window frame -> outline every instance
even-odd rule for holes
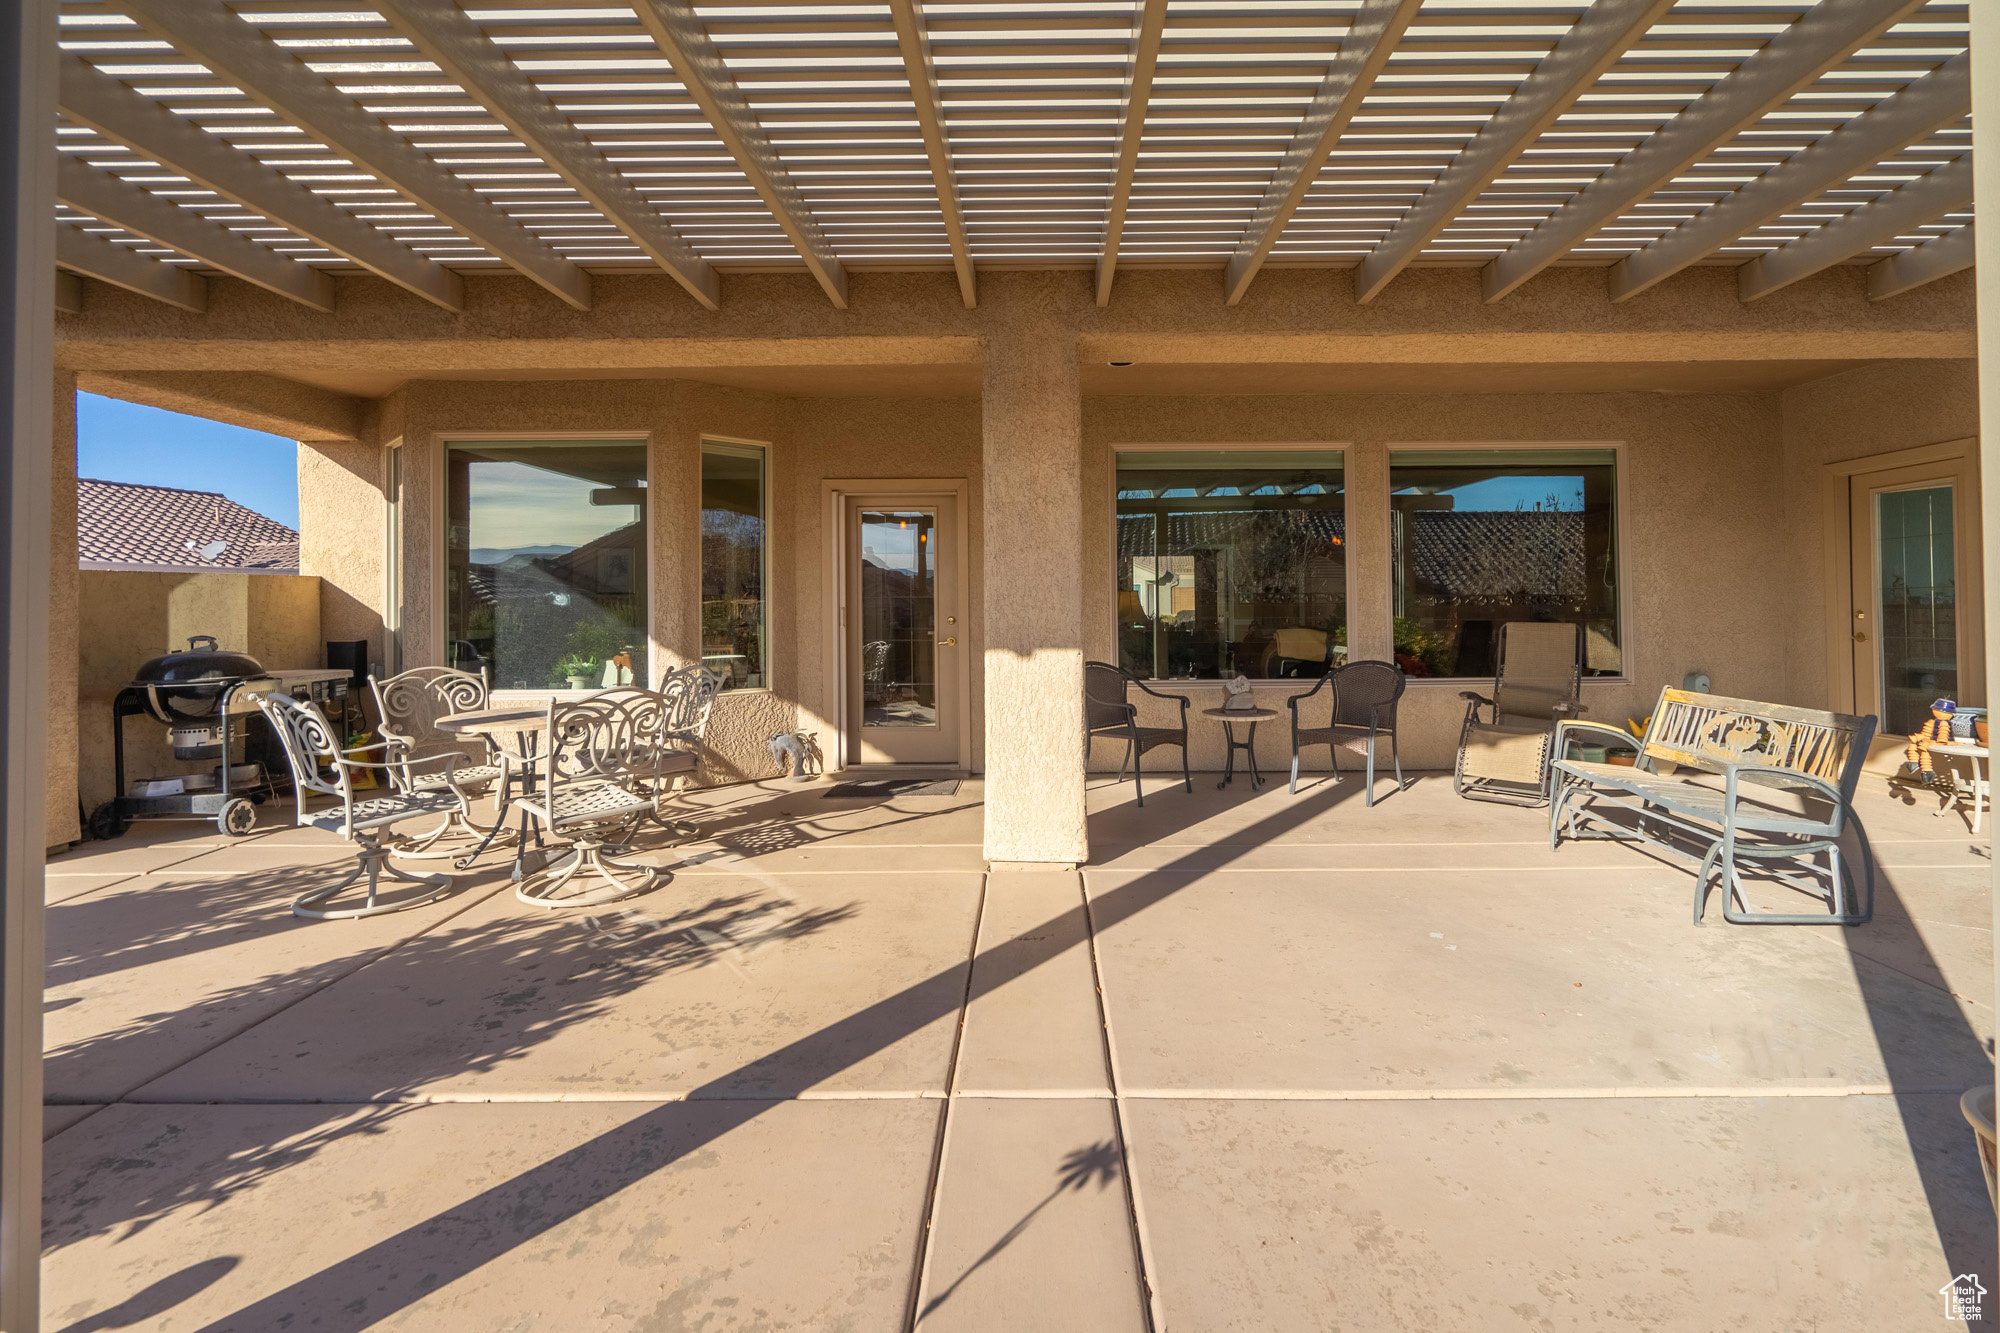
[[[1385,520],[1392,514],[1394,456],[1399,453],[1510,452],[1611,452],[1613,470],[1613,525],[1612,542],[1617,572],[1617,620],[1621,658],[1620,673],[1607,676],[1584,675],[1580,680],[1583,686],[1624,686],[1635,681],[1635,646],[1632,642],[1631,582],[1627,577],[1627,516],[1630,512],[1626,442],[1622,440],[1577,439],[1533,439],[1501,441],[1383,441],[1382,475],[1382,502]],[[1384,643],[1394,644],[1393,559],[1384,559],[1386,620],[1377,627]],[[1491,681],[1491,676],[1407,677],[1409,688],[1464,688],[1467,682]]]
[[[1340,456],[1342,512],[1346,531],[1351,533],[1355,494],[1353,483],[1356,446],[1352,441],[1291,441],[1273,442],[1236,439],[1226,441],[1120,442],[1109,445],[1110,504],[1105,527],[1107,546],[1106,586],[1102,606],[1103,626],[1108,636],[1109,654],[1105,660],[1118,664],[1118,516],[1117,477],[1119,456],[1128,453],[1184,452],[1189,453],[1334,453]],[[1345,559],[1344,609],[1348,643],[1353,646],[1357,584],[1356,560]],[[1140,677],[1149,685],[1161,688],[1221,688],[1227,678],[1197,679],[1154,678]],[[1251,678],[1254,686],[1300,687],[1299,678]]]
[[[449,573],[449,449],[459,442],[544,443],[623,441],[645,449],[647,502],[643,523],[646,554],[644,587],[645,623],[649,673],[663,660],[656,628],[655,576],[656,506],[658,462],[654,432],[613,429],[544,431],[499,431],[457,430],[433,433],[432,457],[436,479],[429,507],[432,521],[430,626],[435,636],[432,641],[434,665],[448,661],[449,615],[447,588]],[[595,691],[548,687],[516,689],[490,680],[488,696],[496,702],[586,698]],[[653,688],[649,682],[635,680],[635,684]]]
[[[764,533],[759,552],[759,585],[762,590],[760,636],[765,656],[761,672],[764,683],[756,686],[724,687],[722,693],[741,695],[772,692],[774,688],[775,665],[771,634],[772,585],[771,576],[772,516],[771,511],[772,449],[769,442],[703,432],[699,437],[696,501],[696,559],[698,583],[705,573],[701,568],[701,473],[710,444],[740,452],[739,457],[753,453],[760,459],[759,500]]]

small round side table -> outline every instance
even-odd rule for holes
[[[1280,715],[1276,710],[1259,707],[1250,709],[1230,709],[1219,707],[1200,710],[1203,716],[1217,718],[1223,721],[1226,748],[1225,771],[1223,778],[1217,785],[1218,790],[1225,788],[1234,780],[1234,756],[1239,749],[1246,754],[1253,787],[1262,787],[1263,781],[1257,767],[1254,746],[1257,725],[1260,721],[1274,719]],[[1240,722],[1248,724],[1247,736],[1239,740],[1234,727]]]

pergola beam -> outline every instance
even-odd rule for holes
[[[1364,0],[1356,13],[1292,143],[1288,149],[1226,270],[1225,299],[1231,305],[1239,303],[1296,211],[1310,191],[1326,161],[1420,7],[1420,0]]]
[[[1356,301],[1368,302],[1404,269],[1624,55],[1673,5],[1675,0],[1602,0],[1588,9],[1463,150],[1457,154],[1436,181],[1362,261],[1356,274]]]
[[[445,75],[462,86],[516,136],[708,309],[719,309],[719,280],[713,267],[676,235],[659,211],[487,36],[454,0],[384,0],[377,7],[384,17]]]
[[[918,0],[888,0],[904,65],[935,185],[964,305],[968,309],[976,307],[975,271],[956,185],[955,165],[952,160],[929,35]]]
[[[327,313],[334,308],[334,284],[324,273],[245,238],[197,214],[66,154],[57,161],[57,193],[60,201],[74,209],[175,250],[203,264]]]
[[[223,5],[172,0],[121,0],[120,9],[148,30],[273,112],[344,156],[499,258],[578,309],[590,308],[590,277],[333,86]]]
[[[1621,260],[1610,274],[1609,289],[1613,301],[1628,299],[1897,153],[1944,126],[1956,123],[1969,112],[1971,92],[1969,57],[1963,53],[1740,188],[1665,235]]]
[[[1922,7],[1924,0],[1822,0],[1662,128],[1645,138],[1638,146],[1485,268],[1483,280],[1485,300],[1498,301],[1595,234],[1603,225],[1657,191],[1710,152],[1759,120],[1880,33]]]
[[[1144,134],[1152,88],[1167,15],[1167,0],[1139,0],[1132,36],[1132,71],[1125,98],[1118,153],[1109,201],[1105,235],[1096,271],[1096,300],[1099,307],[1109,304],[1141,144]]]
[[[1912,249],[1876,262],[1868,270],[1867,294],[1870,301],[1884,300],[1971,267],[1975,264],[1975,224],[1967,224]]]
[[[695,11],[686,0],[634,0],[635,11],[693,100],[836,308],[847,309],[845,269],[820,229],[801,193],[787,171]]]
[[[59,313],[81,314],[83,309],[83,282],[77,274],[59,269],[56,275],[55,292],[55,308]]]
[[[207,309],[205,280],[181,266],[162,263],[66,224],[57,226],[56,261],[61,268],[200,314]]]
[[[408,290],[454,312],[463,310],[463,284],[459,275],[416,252],[176,114],[73,55],[59,55],[61,109],[66,117],[297,233]]]
[[[1738,268],[1739,297],[1751,301],[1933,221],[1973,201],[1973,171],[1971,157],[1966,154]]]

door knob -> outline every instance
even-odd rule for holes
[[[1855,631],[1852,636],[1854,641],[1858,643],[1863,643],[1867,642],[1867,635],[1863,632],[1859,631]]]
[[[956,639],[954,635],[938,641],[938,646],[951,647],[956,646]]]

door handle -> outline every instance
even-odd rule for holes
[[[957,646],[955,635],[938,641],[938,646],[949,647]]]

